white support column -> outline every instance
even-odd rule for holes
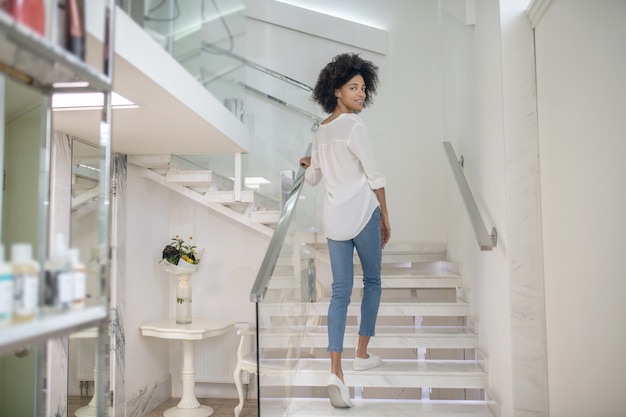
[[[200,407],[200,404],[196,398],[194,393],[195,387],[194,349],[194,340],[183,340],[183,360],[182,375],[183,391],[181,401],[179,402],[178,407],[184,409],[196,409]]]
[[[417,347],[417,358],[418,362],[422,362],[426,360],[426,348],[422,347]],[[429,400],[430,396],[431,388],[429,387],[421,387],[421,400]],[[414,316],[414,328],[421,328],[423,321],[423,316]]]
[[[235,201],[241,201],[242,197],[242,190],[243,186],[242,185],[243,181],[242,168],[242,153],[235,153],[235,174],[233,194]]]

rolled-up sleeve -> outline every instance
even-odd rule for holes
[[[309,166],[305,172],[305,180],[310,184],[314,186],[320,182],[322,178],[322,172],[320,168],[318,157],[317,145],[314,140],[311,152],[311,161]]]
[[[314,186],[318,184],[321,180],[322,176],[321,170],[318,168],[314,168],[311,166],[306,169],[305,174],[305,179],[309,184]]]

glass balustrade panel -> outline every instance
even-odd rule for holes
[[[235,109],[243,107],[244,95],[245,65],[244,66],[246,23],[245,6],[243,0],[165,0],[165,1],[146,1],[144,19],[144,30],[186,69],[194,77],[217,98],[229,108]]]
[[[270,242],[281,246],[270,268],[271,273],[264,296],[257,306],[257,341],[256,348],[259,353],[258,373],[259,379],[258,393],[259,403],[259,415],[288,415],[292,397],[303,397],[303,391],[309,396],[313,394],[314,389],[309,371],[319,366],[320,358],[327,358],[325,347],[312,344],[308,335],[323,328],[322,315],[317,310],[317,300],[323,298],[323,291],[316,278],[315,261],[318,249],[316,242],[323,238],[316,223],[316,189],[305,183],[293,202],[287,199],[286,210],[293,210],[290,218],[284,218],[286,223],[280,223],[275,234],[281,234],[280,228],[285,227],[284,238],[279,242]]]
[[[246,59],[246,18],[245,5],[242,0],[167,0],[145,2],[144,29],[149,34],[228,109],[250,129],[251,137],[248,152],[242,155],[241,164],[242,185],[246,191],[254,191],[263,197],[263,202],[275,206],[280,200],[281,187],[280,170],[298,170],[298,159],[312,138],[313,131],[320,119],[319,109],[310,99],[311,87]],[[230,190],[236,175],[235,155],[231,154],[212,154],[208,155],[179,155],[198,169],[212,170],[216,179],[215,190]]]

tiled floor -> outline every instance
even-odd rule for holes
[[[73,417],[75,413],[76,410],[84,406],[88,405],[91,399],[91,397],[72,396],[68,396],[68,414],[66,414],[70,417]]]
[[[238,403],[238,399],[213,399],[215,398],[205,399],[199,398],[198,401],[202,404],[211,406],[215,412],[212,417],[234,417],[234,408]],[[176,406],[181,398],[174,398],[165,402],[144,416],[145,417],[162,417],[165,410]],[[90,398],[82,398],[77,396],[68,398],[68,416],[73,417],[76,410],[81,407],[88,404]],[[257,417],[257,404],[255,400],[247,400],[239,417]]]
[[[214,409],[214,413],[212,417],[234,417],[234,408],[238,403],[238,399],[232,399],[198,398],[199,402],[204,405],[208,405]],[[180,400],[180,398],[174,398],[165,402],[144,416],[145,417],[162,417],[165,410],[176,406]],[[257,417],[257,405],[255,400],[249,400],[245,402],[244,407],[240,414],[240,417]]]
[[[286,416],[297,417],[314,417],[327,416],[346,417],[349,413],[351,417],[489,417],[494,417],[487,405],[469,401],[465,402],[451,401],[409,401],[387,400],[353,400],[354,407],[348,410],[332,408],[327,398],[307,399],[294,399],[286,409],[284,400],[278,399],[274,401],[266,400],[263,404],[263,415],[270,417]],[[233,399],[198,399],[203,404],[207,404],[214,408],[215,414],[211,417],[234,417],[233,409],[238,401]],[[143,417],[162,417],[164,410],[177,404],[179,399],[172,399]],[[239,417],[257,417],[256,401],[247,401]]]
[[[490,417],[494,416],[487,404],[481,402],[465,401],[427,401],[377,400],[365,400],[353,399],[353,409],[336,409],[331,406],[327,398],[298,399],[291,401],[290,405],[286,406],[284,401],[278,400],[266,400],[263,404],[264,409],[263,415],[268,417],[287,416],[312,417],[329,416],[346,417],[349,413],[351,417]],[[234,408],[239,400],[233,399],[198,398],[200,403],[211,406],[214,410],[213,417],[234,417]],[[179,398],[172,398],[142,417],[162,417],[165,410],[176,406],[180,400]],[[248,400],[245,405],[239,417],[258,417],[257,404],[255,400]],[[74,411],[84,404],[85,400],[76,397],[68,401],[68,416],[74,416]]]

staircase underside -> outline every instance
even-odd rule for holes
[[[235,184],[234,180],[219,175],[210,170],[191,169],[177,165],[176,160],[172,155],[130,155],[127,162],[143,168],[143,176],[183,196],[244,225],[269,237],[273,234],[274,230],[273,226],[277,223],[281,213],[279,202],[255,191],[246,189],[235,191]]]

